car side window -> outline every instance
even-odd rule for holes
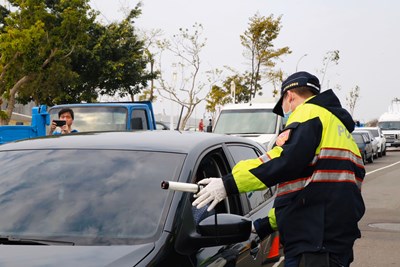
[[[241,145],[229,145],[228,148],[235,162],[238,163],[239,161],[258,157],[261,155],[261,151],[253,147]],[[250,210],[253,210],[266,201],[272,197],[275,191],[275,187],[270,188],[260,191],[254,191],[246,193],[246,195],[249,205]]]
[[[135,109],[132,111],[131,122],[131,129],[134,130],[147,130],[149,129],[148,124],[146,113],[146,110],[142,109]]]
[[[226,160],[222,153],[222,149],[217,149],[210,152],[205,156],[203,158],[197,168],[195,177],[194,182],[198,182],[203,179],[213,177],[221,177],[227,174],[228,170]],[[217,205],[215,209],[217,213],[224,213],[228,212],[227,204],[226,202],[222,202]]]
[[[206,154],[201,160],[195,172],[195,176],[193,182],[197,182],[205,178],[216,177],[221,177],[228,174],[231,170],[231,169],[225,154],[222,148],[218,148]],[[243,208],[240,200],[240,196],[234,195],[235,196],[230,196],[226,199],[218,204],[214,210],[218,213],[224,213],[243,214]]]

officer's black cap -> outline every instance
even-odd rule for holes
[[[321,93],[320,92],[320,85],[319,81],[317,77],[307,72],[303,71],[299,72],[297,72],[291,75],[282,83],[281,90],[280,98],[276,104],[273,110],[274,113],[281,116],[284,116],[282,107],[283,97],[285,93],[289,90],[296,88],[303,87],[308,87],[317,94]]]

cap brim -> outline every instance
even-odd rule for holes
[[[273,112],[278,115],[284,117],[282,106],[283,98],[283,94],[279,99],[274,108],[273,107]]]

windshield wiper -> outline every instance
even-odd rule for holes
[[[13,245],[69,245],[74,246],[75,244],[74,242],[58,240],[37,239],[25,238],[20,238],[9,236],[0,236],[0,244]]]
[[[252,134],[256,134],[261,135],[259,134],[264,134],[266,133],[254,132],[247,132],[243,133],[239,133],[242,135]]]

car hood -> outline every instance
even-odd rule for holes
[[[276,135],[274,134],[235,134],[235,135],[243,137],[248,138],[259,143],[264,144],[271,141],[271,139]]]
[[[67,246],[15,245],[0,245],[0,266],[5,267],[11,267],[28,266],[32,267],[55,266],[59,267],[76,266],[94,267],[105,266],[133,266],[146,256],[154,248],[154,244],[145,244],[143,245],[119,246]],[[125,260],[120,258],[126,257]]]
[[[399,130],[382,130],[383,134],[398,134],[399,132]]]

